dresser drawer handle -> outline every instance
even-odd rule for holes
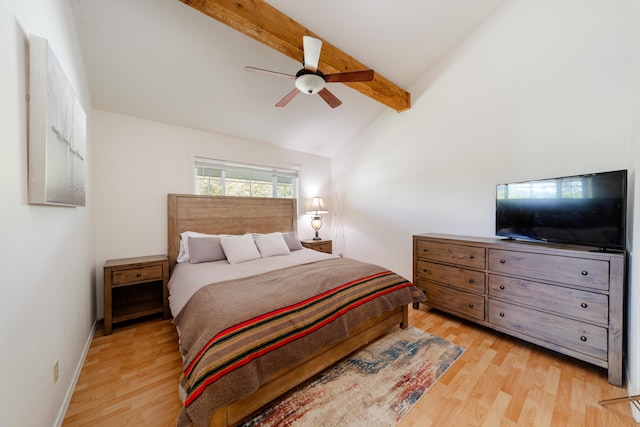
[[[500,262],[502,264],[506,263],[506,260],[505,259],[501,259]]]
[[[469,259],[473,259],[476,257],[474,255],[470,255],[469,258]]]
[[[583,302],[582,304],[581,302],[581,307],[583,308],[587,308],[588,306],[588,304]]]
[[[475,307],[474,306],[474,305],[475,304],[471,303],[467,305],[471,308]]]
[[[470,278],[469,281],[469,283],[473,283],[476,281],[472,278]]]
[[[504,285],[500,285],[499,288],[500,290],[504,290],[505,288],[505,286]]]
[[[587,276],[589,274],[588,271],[583,271],[580,273],[584,276]]]
[[[505,317],[505,314],[501,312],[500,314],[499,312],[499,316],[501,317]]]
[[[581,341],[585,342],[587,341],[587,337],[585,336],[581,336],[580,339]]]
[[[141,272],[137,272],[136,275],[137,277],[141,277],[142,275],[142,273]]]

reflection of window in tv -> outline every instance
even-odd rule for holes
[[[590,185],[590,181],[588,178],[573,177],[569,178],[546,180],[517,183],[499,186],[497,196],[500,199],[545,199],[568,198],[575,199],[588,197],[588,189]]]
[[[591,179],[587,178],[565,178],[560,181],[559,197],[564,198],[583,198],[587,196],[585,190],[591,184]]]

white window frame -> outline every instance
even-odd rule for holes
[[[204,194],[199,192],[198,181],[198,168],[204,167],[220,171],[222,195],[228,195],[226,189],[226,175],[229,172],[254,173],[261,175],[271,175],[272,179],[272,189],[270,197],[276,198],[279,197],[298,199],[299,168],[287,167],[289,168],[226,161],[217,159],[212,159],[198,156],[194,156],[193,171],[193,190],[194,194]],[[278,196],[278,178],[281,177],[293,180],[291,197],[287,196]],[[250,194],[249,197],[265,197],[262,195],[256,195]]]

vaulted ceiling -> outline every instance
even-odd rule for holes
[[[434,65],[507,0],[408,0],[400,2],[361,0],[296,0],[235,0],[70,0],[73,8],[94,108],[248,140],[263,142],[294,150],[331,157],[385,110],[402,111],[410,107],[409,88]],[[349,71],[363,67],[375,70],[375,81],[365,83],[330,83],[326,86],[344,103],[333,110],[317,95],[298,95],[284,109],[273,106],[295,86],[293,80],[244,71],[245,65],[294,75],[302,66],[302,33],[311,34],[323,40],[319,69],[325,73]]]

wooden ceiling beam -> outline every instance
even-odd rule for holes
[[[178,0],[197,10],[301,63],[303,56],[302,38],[305,34],[321,39],[323,43],[319,66],[323,73],[327,74],[362,70],[370,68],[356,60],[262,0]],[[342,83],[399,112],[410,109],[410,93],[406,91],[376,72],[373,81],[368,82]]]

